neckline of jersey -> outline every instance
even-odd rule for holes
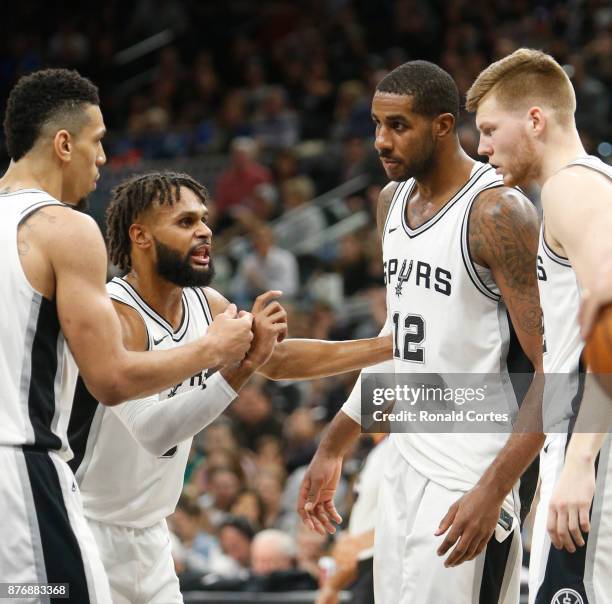
[[[414,178],[407,193],[404,197],[401,210],[401,219],[403,227],[407,235],[411,238],[416,237],[436,224],[458,201],[469,188],[474,185],[477,180],[488,171],[492,169],[491,165],[476,161],[469,178],[464,184],[440,210],[415,229],[411,228],[407,221],[406,212],[407,203],[414,189],[416,182]]]
[[[189,306],[186,302],[185,297],[185,290],[182,291],[181,302],[183,311],[181,321],[176,331],[168,321],[150,306],[133,286],[123,277],[115,277],[112,281],[122,285],[134,299],[137,304],[154,320],[159,324],[167,331],[174,341],[179,341],[185,333],[189,318]]]

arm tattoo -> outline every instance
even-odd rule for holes
[[[470,251],[475,260],[491,269],[508,307],[519,328],[531,335],[538,335],[541,330],[541,313],[536,274],[536,262],[538,243],[538,219],[535,210],[528,200],[512,190],[501,188],[483,192],[475,203],[470,220],[469,239]]]
[[[18,247],[18,253],[21,257],[27,255],[30,251],[30,245],[29,236],[36,231],[36,227],[41,225],[36,222],[44,221],[46,227],[56,222],[56,217],[41,209],[26,218],[20,225],[18,229],[17,243]]]

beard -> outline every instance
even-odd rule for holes
[[[156,270],[159,276],[172,283],[180,287],[204,287],[209,285],[214,277],[214,268],[210,255],[208,267],[200,269],[195,269],[191,264],[190,256],[198,246],[192,247],[183,259],[178,251],[166,245],[154,238],[157,257]]]
[[[538,178],[540,173],[540,169],[535,146],[529,138],[526,137],[517,139],[513,156],[513,161],[507,168],[504,178],[504,185],[514,187],[518,186],[524,189],[528,189]]]
[[[430,173],[434,167],[435,163],[436,147],[437,145],[435,139],[425,138],[420,145],[418,149],[415,149],[410,160],[404,161],[404,169],[400,175],[389,176],[392,181],[398,182],[405,181],[411,178],[418,179]],[[383,151],[379,154],[381,158],[392,157]]]

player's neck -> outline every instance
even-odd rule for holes
[[[570,132],[566,130],[555,132],[547,143],[542,162],[542,169],[537,183],[541,186],[552,176],[572,161],[580,157],[584,157],[587,153],[583,146],[577,131],[573,128]]]
[[[438,155],[435,162],[428,172],[415,178],[418,191],[419,199],[432,203],[446,203],[452,196],[469,178],[474,162],[457,143],[456,148],[447,153]]]
[[[62,176],[60,171],[48,165],[48,163],[38,156],[35,152],[31,152],[16,162],[11,161],[7,170],[0,180],[0,190],[7,189],[10,191],[14,191],[22,189],[38,189],[44,191],[56,199],[62,201]]]
[[[149,269],[137,266],[133,266],[131,271],[126,275],[126,279],[131,286],[135,288],[138,293],[148,305],[176,329],[181,325],[183,311],[182,304],[182,296],[183,288],[160,278],[153,268]]]

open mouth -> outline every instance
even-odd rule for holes
[[[210,262],[210,247],[206,243],[195,248],[190,255],[190,257],[195,264],[202,266],[208,266]]]

